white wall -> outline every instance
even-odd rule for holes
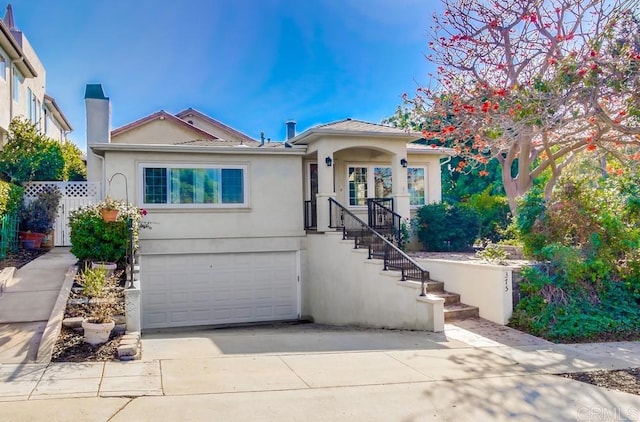
[[[247,166],[247,187],[250,205],[245,208],[148,208],[148,215],[143,219],[152,223],[152,229],[141,231],[141,253],[217,253],[237,251],[286,250],[299,250],[301,237],[305,235],[303,225],[301,159],[300,155],[274,155],[257,152],[253,154],[238,154],[123,152],[106,151],[105,156],[105,176],[107,180],[118,172],[126,175],[129,201],[143,208],[141,195],[142,185],[140,163],[163,165],[167,163],[202,164],[238,164]],[[114,176],[111,185],[106,187],[108,196],[122,199],[126,196],[124,179],[120,176]]]
[[[382,271],[382,260],[367,260],[367,250],[353,250],[353,241],[342,241],[340,233],[328,232],[324,234],[310,235],[306,237],[306,250],[304,250],[302,287],[303,297],[303,315],[310,316],[318,323],[384,328],[426,330],[439,332],[444,329],[443,299],[428,295],[424,298],[420,297],[420,284],[412,282],[401,282],[399,272]]]
[[[478,307],[480,317],[502,325],[506,325],[513,312],[512,281],[513,267],[505,266],[434,259],[419,258],[415,260],[424,268],[429,271],[430,279],[443,282],[445,290],[454,293],[460,294],[460,301],[466,304]]]

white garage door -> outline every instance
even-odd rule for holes
[[[257,253],[143,256],[141,261],[142,281],[142,329],[253,322],[298,319],[298,282],[295,252],[266,252]]]

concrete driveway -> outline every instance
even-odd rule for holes
[[[631,342],[594,345],[554,345],[531,336],[481,320],[472,320],[446,326],[445,333],[350,329],[308,324],[158,333],[143,335],[143,361],[125,362],[0,366],[0,401],[0,420],[169,421],[237,421],[392,420],[600,420],[598,414],[618,415],[618,420],[632,420],[640,417],[640,397],[603,389],[549,374],[604,368],[608,369],[640,366],[640,344]]]

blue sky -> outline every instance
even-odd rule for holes
[[[28,38],[47,70],[47,93],[55,98],[74,128],[71,137],[81,148],[85,148],[84,86],[88,83],[101,83],[112,102],[112,127],[116,128],[161,109],[176,113],[187,107],[193,107],[255,138],[262,132],[274,141],[285,138],[284,122],[289,119],[297,120],[299,132],[314,125],[349,117],[376,122],[392,114],[399,103],[403,92],[414,92],[418,83],[425,84],[431,67],[424,57],[427,52],[427,32],[436,2],[424,0],[274,0],[11,0],[16,24]],[[7,5],[2,3],[2,16]]]

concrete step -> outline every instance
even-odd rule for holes
[[[464,319],[473,318],[479,318],[479,308],[461,303],[456,303],[458,304],[445,305],[444,310],[444,316],[445,322]]]
[[[460,295],[456,293],[446,292],[447,291],[438,292],[440,291],[436,291],[434,292],[429,292],[432,294],[438,297],[445,299],[445,307],[448,305],[455,305],[460,303]]]
[[[427,293],[432,293],[437,295],[439,293],[444,293],[444,283],[439,281],[429,281],[425,282],[425,289]]]

